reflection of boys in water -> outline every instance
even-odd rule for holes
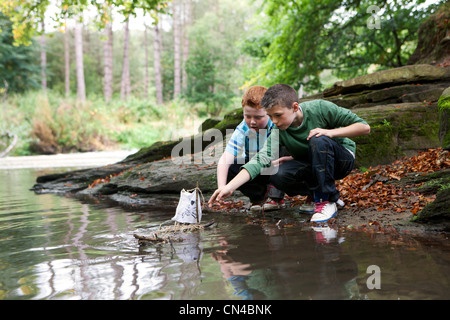
[[[233,295],[241,298],[245,300],[261,299],[265,297],[260,297],[260,294],[254,290],[248,288],[247,282],[247,276],[252,273],[251,266],[250,264],[245,264],[238,262],[234,261],[227,253],[228,249],[218,250],[211,254],[212,258],[218,262],[220,266],[220,269],[223,274],[224,278],[229,281],[234,290]],[[223,247],[230,248],[226,240],[221,240],[220,243]],[[253,296],[256,295],[256,298]]]
[[[344,299],[355,298],[358,292],[350,292],[355,290],[355,280],[358,271],[356,264],[349,255],[342,254],[340,244],[336,238],[322,241],[324,235],[317,235],[315,231],[310,232],[302,231],[286,235],[274,226],[270,227],[266,225],[264,229],[256,225],[246,225],[242,230],[241,236],[220,242],[225,248],[212,253],[213,258],[219,262],[224,278],[228,280],[234,289],[234,295],[243,299]],[[259,232],[255,232],[255,228],[259,228]]]
[[[320,280],[316,293],[311,296],[312,299],[354,299],[359,295],[356,280],[358,270],[356,262],[348,255],[342,253],[340,245],[344,240],[342,238],[337,240],[337,231],[327,226],[313,228],[316,244],[316,251],[321,258],[323,262],[315,272]]]

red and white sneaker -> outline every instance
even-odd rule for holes
[[[265,203],[263,207],[264,211],[271,211],[281,209],[286,207],[286,205],[283,199],[274,199],[268,198],[267,202]]]
[[[318,227],[314,227],[312,228],[315,232],[315,236],[317,244],[318,243],[331,243],[337,236],[337,230],[331,228],[327,226],[322,226]]]
[[[337,209],[336,204],[335,202],[323,201],[324,202],[315,203],[315,209],[314,214],[311,218],[311,222],[322,223],[320,222],[325,222],[337,215]]]
[[[300,206],[299,211],[302,213],[313,214],[315,210],[315,204],[311,196],[307,196],[307,197],[304,203]]]
[[[252,203],[250,207],[250,211],[253,213],[259,213],[261,212],[263,207],[262,203]]]

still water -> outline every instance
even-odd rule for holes
[[[214,226],[201,232],[184,235],[184,242],[161,245],[139,246],[132,233],[149,234],[174,215],[175,207],[174,201],[160,202],[143,210],[130,210],[102,203],[87,203],[64,196],[47,194],[37,195],[28,190],[34,183],[37,176],[53,172],[49,169],[17,169],[13,170],[0,170],[0,299],[6,300],[73,299],[77,300],[104,299],[206,299],[210,300],[285,299],[450,299],[450,250],[448,239],[426,240],[393,233],[373,233],[352,231],[345,228],[315,230],[302,222],[305,218],[293,216],[284,217],[282,212],[261,219],[240,214],[203,213],[203,221],[216,220]],[[280,217],[286,219],[283,227],[278,222]],[[374,271],[369,266],[376,266],[378,271]]]

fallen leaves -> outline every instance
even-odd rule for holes
[[[365,172],[355,172],[341,180],[337,181],[337,187],[341,195],[341,199],[346,203],[346,207],[357,209],[374,209],[378,211],[384,211],[396,213],[409,212],[414,215],[418,213],[427,204],[434,201],[435,196],[427,196],[417,192],[411,191],[411,186],[406,186],[402,181],[406,176],[413,175],[420,175],[430,173],[450,167],[450,163],[449,152],[439,148],[437,149],[431,149],[421,152],[415,156],[403,158],[388,165],[382,165],[368,168]],[[222,203],[215,203],[210,210],[217,211],[242,210],[245,205],[244,201],[227,201]],[[300,205],[304,203],[305,197],[298,196],[292,197],[286,196],[285,200],[289,201],[291,207]],[[88,188],[92,188],[98,184],[110,182],[111,178],[120,175],[125,172],[121,172],[101,179],[97,179],[90,184]],[[140,176],[138,180],[150,186],[148,177]],[[195,166],[196,169],[201,169],[206,167]],[[177,180],[176,174],[171,180]],[[375,221],[371,225],[376,225]],[[208,166],[216,165],[215,163]],[[137,175],[141,175],[140,171]]]
[[[435,196],[425,196],[417,192],[407,190],[399,184],[390,183],[394,180],[399,182],[403,177],[413,174],[421,175],[450,167],[449,152],[439,148],[424,151],[413,157],[407,158],[405,157],[388,165],[382,165],[375,167],[371,167],[366,171],[352,174],[337,182],[337,187],[341,194],[341,198],[345,203],[351,207],[364,208],[376,208],[377,211],[410,212],[415,215],[427,204],[434,201]]]
[[[100,178],[95,180],[90,184],[88,186],[89,190],[90,189],[94,187],[99,184],[106,183],[110,182],[111,178],[121,175],[124,172],[119,172],[121,173],[116,173],[112,174],[109,176],[104,178]]]
[[[219,203],[217,202],[212,204],[212,206],[211,210],[216,211],[228,211],[233,209],[242,210],[242,208],[245,206],[245,202],[240,200],[236,200],[238,201],[223,201]]]
[[[93,181],[91,185],[90,183],[88,187],[90,189],[94,187],[99,184],[104,183],[106,183],[110,181],[110,177],[106,177],[104,178],[100,178]]]

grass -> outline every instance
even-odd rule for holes
[[[11,95],[1,104],[0,117],[0,135],[7,132],[14,133],[19,137],[19,141],[14,149],[10,152],[9,156],[28,155],[45,152],[79,152],[105,150],[142,148],[162,140],[171,140],[196,133],[199,126],[207,117],[197,115],[202,114],[205,106],[199,105],[192,106],[181,100],[173,101],[164,105],[158,105],[150,100],[131,98],[126,101],[114,99],[109,103],[105,103],[103,98],[92,97],[83,103],[78,102],[75,97],[65,97],[51,91],[46,92],[37,91],[21,94]]]

